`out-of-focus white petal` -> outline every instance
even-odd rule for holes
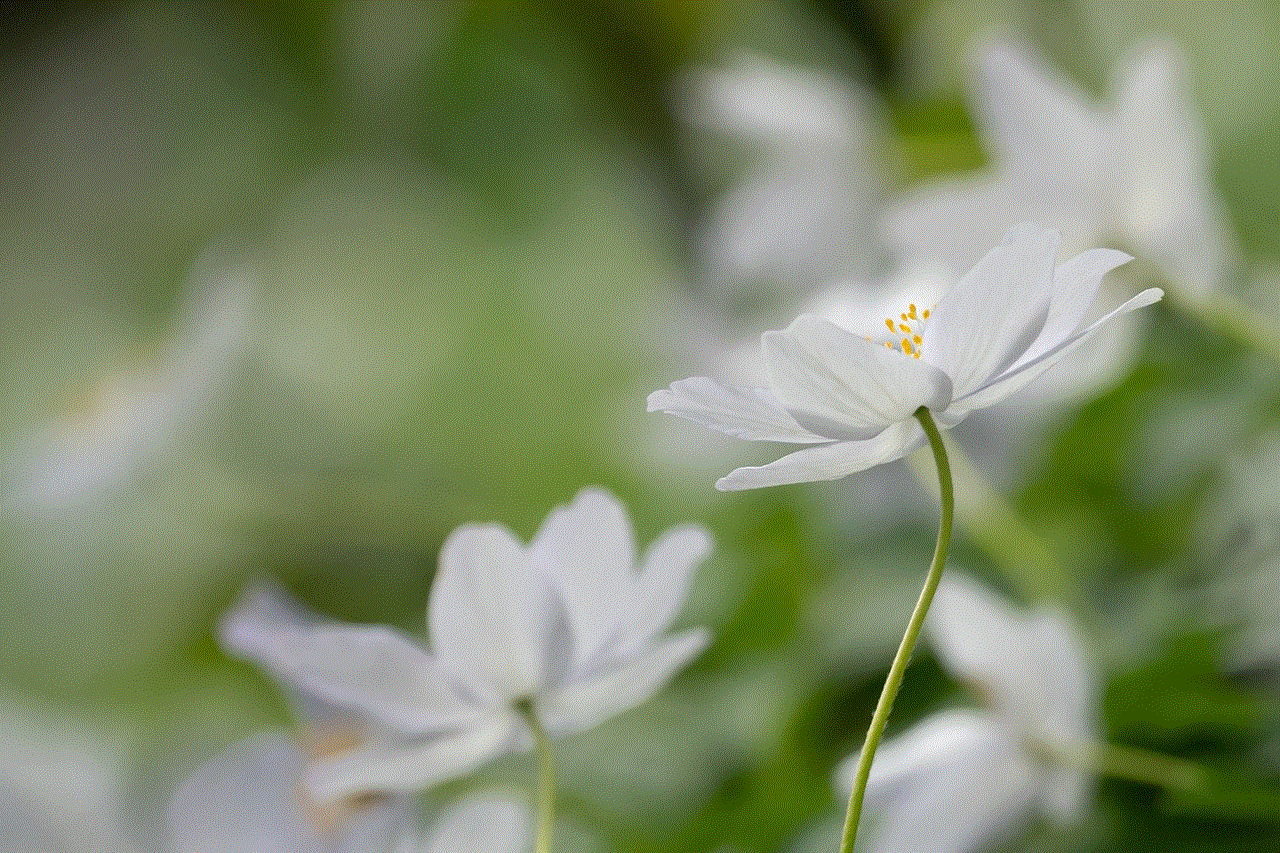
[[[687,524],[667,530],[645,553],[635,583],[636,607],[635,622],[631,629],[631,637],[639,641],[646,641],[668,628],[687,599],[692,572],[708,555],[713,547],[713,542],[708,532],[699,525]]]
[[[996,726],[988,715],[966,710],[952,710],[930,716],[905,732],[884,742],[876,753],[868,779],[866,794],[868,806],[874,809],[901,795],[920,778],[928,775],[938,768],[966,760],[968,755],[996,736]],[[854,753],[841,763],[835,774],[837,786],[847,793],[853,788],[860,753]]]
[[[341,707],[353,709],[398,730],[411,733],[429,732],[455,727],[475,718],[480,713],[474,705],[460,697],[433,659],[414,643],[389,627],[355,626],[333,623],[306,629],[278,629],[237,622],[233,618],[223,634],[235,636],[235,649],[271,670],[276,676]]]
[[[277,734],[264,734],[242,741],[201,767],[178,787],[167,808],[170,853],[299,853],[363,853],[390,849],[393,842],[408,830],[412,816],[408,801],[400,798],[346,815],[336,825],[322,825],[319,810],[309,811],[299,787],[306,759],[293,744]]]
[[[850,123],[857,96],[846,86],[835,78],[812,71],[785,67],[759,55],[738,54],[722,68],[695,68],[682,75],[678,82],[676,105],[687,122],[755,140],[762,144],[824,142],[841,144],[851,142],[860,131]]]
[[[538,689],[552,674],[547,642],[559,613],[545,580],[532,569],[526,550],[505,527],[492,524],[469,524],[455,529],[444,542],[429,604],[428,625],[432,648],[441,666],[479,698],[502,703]]]
[[[942,578],[925,625],[931,644],[943,667],[956,678],[976,686],[1001,708],[1021,703],[1021,696],[1039,691],[1039,678],[1028,645],[1028,632],[1023,617],[1004,601],[986,588],[959,574],[951,573]]]
[[[984,138],[1001,160],[1028,174],[1042,174],[1046,180],[1072,180],[1079,176],[1058,174],[1054,169],[1061,164],[1081,161],[1103,150],[1107,136],[1105,116],[1088,102],[1082,91],[1066,78],[1037,63],[1026,49],[1011,43],[992,43],[979,51],[976,79],[972,98]]]
[[[366,745],[313,762],[305,778],[306,787],[317,801],[323,803],[368,792],[391,791],[411,792],[472,770],[506,752],[528,748],[532,742],[528,733],[511,712],[494,715],[486,722],[466,728],[416,740],[372,741]]]
[[[581,679],[556,692],[538,698],[537,710],[548,730],[559,734],[584,730],[642,702],[667,683],[676,672],[704,649],[710,640],[710,634],[699,627],[660,640],[646,650],[633,653],[620,665],[604,668],[596,676]]]
[[[822,443],[831,439],[811,433],[800,426],[768,389],[734,387],[722,385],[704,377],[692,377],[674,383],[668,388],[652,392],[647,401],[648,412],[661,411],[680,416],[729,435],[750,440],[782,441],[796,443]]]
[[[871,853],[969,853],[989,846],[1027,820],[1037,789],[1035,768],[1013,740],[1003,733],[994,731],[991,739],[972,741],[949,762],[934,767],[881,809],[874,820],[867,849]]]
[[[989,406],[1006,398],[1023,387],[1066,356],[1114,318],[1159,301],[1164,295],[1160,288],[1148,288],[1069,338],[1028,360],[1020,361],[967,396],[959,397],[954,401],[957,408],[968,410]]]
[[[873,438],[891,424],[906,420],[921,406],[942,411],[951,401],[951,383],[941,370],[924,361],[853,334],[818,316],[801,314],[785,331],[764,333],[761,345],[769,371],[770,384],[787,410],[804,428],[840,441],[860,441]]]
[[[1036,723],[1041,735],[1051,741],[1059,741],[1075,746],[1093,741],[1095,735],[1097,698],[1091,670],[1082,640],[1074,626],[1060,609],[1052,608],[1033,613],[1026,619],[1028,651],[1039,680],[1039,688],[1029,699],[1031,717]]]
[[[611,494],[599,488],[588,488],[580,491],[571,504],[555,508],[537,533],[529,549],[529,563],[532,569],[550,579],[568,612],[576,656],[580,660],[593,656],[617,631],[619,613],[632,604],[631,590],[636,554],[634,535],[624,508]]]
[[[1134,47],[1115,67],[1112,78],[1116,130],[1124,155],[1125,179],[1119,213],[1135,245],[1154,256],[1172,279],[1191,296],[1203,297],[1219,286],[1235,252],[1220,201],[1213,188],[1209,154],[1202,122],[1191,100],[1185,57],[1175,43],[1159,38]]]
[[[284,589],[274,582],[259,580],[247,589],[233,607],[219,621],[217,629],[220,644],[231,654],[267,665],[270,657],[273,632],[280,630],[307,630],[324,624],[325,620],[291,597]],[[290,681],[286,673],[275,673],[280,677],[296,711],[306,725],[323,729],[352,731],[361,728],[365,721],[349,708],[339,707]]]
[[[924,444],[926,436],[915,419],[889,426],[873,438],[863,441],[836,442],[822,446],[802,449],[764,466],[738,468],[716,482],[715,487],[726,492],[776,485],[836,479],[903,457]]]
[[[1025,224],[1009,231],[1003,243],[992,250],[939,301],[925,331],[922,358],[945,372],[953,382],[953,394],[957,401],[979,388],[1021,356],[1043,328],[1053,287],[1056,254],[1060,239],[1057,232]]]
[[[530,844],[530,820],[528,806],[517,797],[500,793],[490,793],[470,797],[449,807],[435,822],[431,835],[421,848],[421,853],[524,853]]]

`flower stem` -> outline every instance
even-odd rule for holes
[[[551,853],[555,802],[555,762],[549,736],[537,715],[530,700],[522,699],[516,703],[516,708],[526,722],[534,738],[539,768],[539,774],[537,792],[537,823],[535,847],[535,853]]]
[[[937,542],[928,573],[898,650],[894,658],[871,721],[857,766],[839,853],[852,853],[871,766],[920,632],[942,575],[951,536],[954,507],[954,492],[951,471],[946,449],[936,424],[926,408],[921,407],[914,414],[927,435],[938,470],[941,511]]]
[[[1031,751],[1041,753],[1049,760],[1093,773],[1174,790],[1196,793],[1204,790],[1208,780],[1205,770],[1192,762],[1142,749],[1103,743],[1082,743],[1065,745],[1031,745]]]

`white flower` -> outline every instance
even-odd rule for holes
[[[0,487],[0,508],[34,517],[56,517],[84,508],[128,486],[197,422],[226,382],[233,364],[246,345],[251,319],[249,288],[241,281],[229,281],[198,294],[184,314],[179,334],[156,364],[145,370],[103,380],[89,410],[80,416],[48,424],[21,439],[3,464],[5,481]]]
[[[632,529],[621,505],[605,491],[585,488],[569,506],[554,509],[529,546],[523,546],[506,528],[493,524],[460,526],[444,542],[427,614],[431,652],[389,628],[328,623],[301,628],[287,619],[277,625],[263,620],[259,609],[231,613],[224,626],[224,636],[235,651],[258,661],[282,679],[339,706],[360,712],[372,723],[368,744],[314,763],[306,783],[319,800],[329,800],[364,791],[412,790],[468,771],[503,753],[531,748],[532,736],[516,705],[527,701],[551,734],[584,730],[646,699],[706,645],[709,636],[703,628],[665,635],[686,596],[692,570],[708,553],[712,544],[704,529],[690,524],[670,529],[637,561]]]
[[[940,662],[954,677],[973,686],[989,705],[985,711],[955,710],[935,714],[882,746],[871,769],[865,802],[874,827],[867,849],[871,853],[963,853],[988,845],[1039,811],[1062,824],[1076,819],[1084,808],[1092,778],[1072,757],[1083,758],[1094,743],[1096,704],[1094,684],[1078,637],[1068,619],[1054,608],[1021,615],[977,583],[951,574],[942,581],[925,627]],[[858,757],[854,754],[837,770],[837,782],[847,792],[851,787]]]
[[[702,234],[712,281],[718,283],[765,277],[796,286],[862,269],[874,255],[872,217],[878,187],[866,163],[865,99],[848,81],[814,71],[784,67],[760,56],[737,55],[725,67],[692,69],[680,79],[675,103],[688,123],[747,141],[759,156],[744,178],[716,203]]]
[[[312,801],[299,787],[308,757],[291,742],[278,734],[262,734],[238,743],[197,770],[179,786],[168,804],[169,853],[396,853],[451,853],[468,850],[477,853],[522,853],[527,849],[528,817],[525,805],[508,796],[495,794],[473,797],[449,809],[426,836],[419,837],[409,797],[366,797],[325,807]]]
[[[648,409],[666,411],[741,438],[818,445],[794,452],[767,466],[737,469],[717,482],[717,488],[729,490],[838,478],[903,456],[925,442],[923,431],[912,415],[920,406],[929,409],[943,428],[957,424],[973,410],[993,405],[1016,392],[1115,317],[1159,300],[1163,291],[1149,288],[1091,324],[1084,323],[1103,275],[1131,258],[1117,250],[1093,249],[1055,266],[1058,233],[1024,224],[1011,232],[931,308],[912,303],[860,337],[819,316],[801,315],[786,330],[765,333],[761,339],[770,388],[730,388],[703,377],[689,378],[648,396]]]
[[[1017,45],[995,44],[981,52],[971,96],[975,121],[993,160],[991,168],[977,177],[946,180],[920,189],[902,200],[885,218],[890,238],[912,257],[938,258],[964,270],[1010,224],[1032,220],[1061,229],[1070,245],[1081,248],[1114,238],[1156,263],[1186,296],[1206,296],[1220,283],[1235,254],[1216,192],[1212,188],[1204,132],[1189,98],[1183,57],[1175,44],[1155,40],[1130,53],[1114,69],[1109,103],[1096,103],[1070,82]]]

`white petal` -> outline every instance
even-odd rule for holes
[[[1144,256],[1151,255],[1190,296],[1206,296],[1219,284],[1235,253],[1220,200],[1213,186],[1209,152],[1202,121],[1190,97],[1185,57],[1176,43],[1155,39],[1130,52],[1114,69],[1113,84],[1117,128],[1124,151],[1125,180],[1122,216],[1125,230]]]
[[[267,849],[276,853],[329,853],[339,850],[367,850],[384,849],[409,826],[412,816],[408,801],[398,798],[380,807],[359,811],[329,833],[306,811],[299,787],[306,759],[294,745],[279,735],[267,734],[238,743],[197,770],[178,787],[167,808],[170,853],[258,853]],[[369,844],[359,847],[351,842],[358,838]]]
[[[499,793],[473,796],[452,806],[436,821],[431,837],[423,846],[421,853],[522,853],[527,849],[530,836],[530,819],[528,806],[519,798]]]
[[[693,570],[706,558],[713,548],[713,542],[708,532],[700,526],[689,524],[673,528],[665,532],[646,552],[636,582],[638,604],[632,636],[640,640],[647,640],[667,629],[685,603]]]
[[[801,443],[818,443],[830,440],[801,428],[769,389],[724,386],[704,377],[692,377],[672,384],[669,390],[659,390],[648,395],[647,411],[662,411],[688,419],[726,434],[750,440],[762,440]]]
[[[853,334],[818,316],[801,314],[785,331],[764,333],[761,345],[768,368],[771,386],[788,412],[805,428],[840,441],[859,441],[874,437],[889,425],[908,419],[920,406],[941,410],[951,401],[951,384],[946,376],[931,364]]]
[[[1142,292],[1079,332],[1053,347],[1028,360],[1020,361],[968,395],[955,400],[953,406],[958,409],[967,411],[992,405],[1010,396],[1055,364],[1114,318],[1159,301],[1164,295],[1160,288],[1150,288]]]
[[[972,97],[984,140],[995,152],[997,159],[1026,172],[1038,172],[1050,179],[1080,180],[1080,176],[1061,167],[1096,158],[1105,147],[1107,130],[1104,116],[1071,81],[1040,64],[1022,47],[1007,42],[989,45],[980,58],[976,85]]]
[[[428,627],[433,651],[442,667],[480,698],[501,703],[535,691],[552,677],[554,651],[549,647],[560,615],[545,580],[532,569],[525,549],[504,526],[471,524],[461,526],[451,533],[443,545],[429,604]]]
[[[937,769],[963,760],[980,745],[995,737],[995,725],[989,716],[966,710],[954,710],[932,715],[901,734],[882,743],[876,754],[868,780],[866,795],[869,807],[875,807],[900,794],[922,777],[927,777]],[[837,787],[847,794],[852,791],[860,753],[855,753],[842,762],[835,774]]]
[[[1040,679],[1042,699],[1036,719],[1049,736],[1078,742],[1092,740],[1095,724],[1096,708],[1095,681],[1085,652],[1084,643],[1075,626],[1059,608],[1047,608],[1033,614],[1027,619],[1030,647]]]
[[[716,488],[725,491],[732,491],[794,483],[837,479],[902,457],[921,446],[926,440],[924,433],[915,420],[892,425],[873,438],[863,441],[836,442],[819,447],[801,449],[765,466],[739,468],[717,481]]]
[[[953,398],[966,397],[1016,361],[1034,341],[1046,321],[1054,279],[1055,259],[1060,237],[1056,232],[1025,224],[1014,229],[939,301],[927,326],[922,351],[923,359],[943,370],[953,381]]]
[[[994,731],[991,739],[972,742],[950,762],[936,766],[868,817],[873,826],[867,849],[879,853],[967,853],[988,847],[1028,819],[1037,792],[1036,771],[1011,738]]]
[[[268,659],[272,651],[274,630],[303,630],[323,625],[326,621],[294,599],[275,582],[259,580],[248,588],[233,607],[220,619],[217,630],[220,643],[231,654],[261,663]],[[287,681],[283,685],[300,717],[308,724],[331,729],[356,730],[362,725],[352,712],[340,708]],[[329,625],[339,624],[330,620]]]
[[[1019,361],[1028,361],[1071,336],[1081,327],[1093,304],[1103,277],[1106,273],[1133,259],[1129,254],[1111,249],[1094,249],[1082,253],[1059,265],[1054,272],[1053,292],[1045,325],[1036,340]]]
[[[276,629],[242,624],[229,633],[236,635],[236,648],[283,680],[336,705],[354,710],[404,732],[429,732],[458,725],[474,718],[478,710],[460,697],[442,673],[434,660],[413,642],[390,628],[329,623],[308,629]]]
[[[991,591],[961,574],[951,573],[942,579],[925,624],[934,651],[943,667],[956,678],[978,687],[999,710],[1006,713],[1021,708],[1026,697],[1039,691],[1039,675],[1029,643],[1029,631],[1024,617]]]
[[[570,505],[558,507],[551,512],[529,548],[530,566],[551,580],[568,612],[577,660],[589,658],[620,630],[633,600],[633,574],[636,556],[634,535],[624,507],[609,492],[596,488],[582,489]]]
[[[595,676],[569,685],[559,691],[539,699],[537,708],[548,730],[558,733],[582,731],[641,703],[669,681],[675,673],[705,648],[711,638],[705,629],[692,629],[661,640],[625,663],[604,670]]]
[[[305,777],[305,785],[318,802],[326,802],[362,793],[395,791],[414,792],[435,783],[466,773],[505,753],[527,748],[531,742],[522,725],[510,714],[504,713],[478,725],[419,740],[373,742],[340,754],[316,760]]]

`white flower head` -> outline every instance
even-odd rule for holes
[[[925,442],[924,432],[913,416],[921,406],[931,411],[941,427],[955,426],[971,412],[1004,400],[1061,359],[1113,318],[1158,300],[1164,294],[1157,288],[1147,289],[1093,323],[1085,323],[1102,276],[1131,258],[1118,250],[1094,249],[1057,264],[1058,233],[1025,224],[1015,228],[932,306],[910,303],[876,329],[855,334],[818,315],[801,315],[786,330],[765,333],[761,339],[769,388],[727,387],[702,376],[686,379],[649,395],[648,410],[669,412],[739,438],[814,445],[762,467],[739,468],[717,482],[717,488],[731,490],[839,478],[901,457]]]
[[[1109,101],[1096,102],[1025,48],[1009,43],[990,43],[978,54],[970,96],[980,136],[992,155],[992,166],[982,174],[930,184],[906,196],[885,216],[888,236],[912,257],[940,258],[959,270],[969,266],[1006,227],[1020,221],[1037,221],[1061,229],[1070,245],[1081,248],[1115,237],[1152,261],[1189,297],[1205,296],[1219,285],[1236,252],[1211,178],[1205,134],[1189,96],[1184,59],[1177,45],[1160,39],[1138,46],[1114,67]]]
[[[754,146],[758,159],[743,178],[714,206],[704,230],[703,245],[714,284],[767,277],[794,286],[860,269],[874,255],[872,217],[878,184],[865,165],[867,141],[866,98],[848,81],[816,71],[785,67],[759,55],[737,55],[721,67],[690,69],[679,79],[675,106],[688,123],[740,139]]]
[[[371,723],[367,744],[314,763],[306,783],[321,802],[365,791],[412,790],[469,771],[502,754],[531,748],[532,736],[518,706],[526,702],[552,735],[584,730],[643,701],[707,645],[708,633],[700,628],[671,635],[665,633],[686,598],[692,571],[708,554],[712,544],[705,529],[687,524],[665,532],[638,561],[632,529],[621,504],[603,489],[583,489],[570,505],[554,509],[528,547],[497,524],[468,524],[453,531],[443,545],[427,616],[430,651],[390,628],[323,623],[307,627],[288,620],[272,625],[258,609],[231,611],[222,629],[234,651],[260,662],[281,679],[338,706],[362,713]]]
[[[943,579],[926,625],[938,659],[950,674],[974,687],[988,703],[987,710],[954,710],[933,715],[882,746],[872,766],[867,789],[868,814],[874,818],[869,853],[965,853],[990,844],[1038,811],[1063,824],[1078,818],[1086,802],[1092,777],[1075,762],[1054,756],[1083,756],[1095,741],[1096,688],[1073,625],[1055,608],[1020,615],[981,585],[953,574]],[[844,761],[836,775],[838,784],[847,792],[852,786],[857,754]]]

